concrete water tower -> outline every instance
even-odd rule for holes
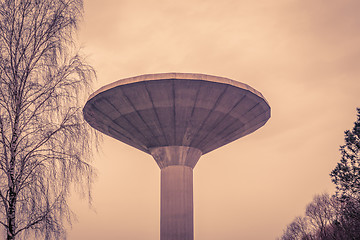
[[[161,207],[160,240],[193,240],[194,236],[193,225],[193,170],[200,156],[253,132],[265,124],[270,117],[270,106],[260,92],[245,84],[225,78],[201,74],[179,73],[166,73],[162,74],[152,74],[123,79],[103,87],[98,90],[91,95],[83,110],[85,119],[91,126],[105,134],[110,136],[153,156],[161,170]]]

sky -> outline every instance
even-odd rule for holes
[[[339,146],[343,144],[343,132],[353,127],[353,123],[356,119],[356,107],[360,107],[360,14],[360,0],[257,0],[184,0],[180,1],[160,0],[85,0],[85,12],[78,36],[88,61],[97,71],[98,79],[94,86],[94,90],[120,79],[144,74],[172,72],[199,73],[225,77],[248,84],[262,93],[271,106],[272,116],[265,126],[245,137],[202,156],[194,169],[194,223],[196,240],[238,239],[250,240],[268,240],[281,236],[283,230],[297,215],[301,215],[315,194],[335,192],[329,174],[340,158]],[[87,239],[158,240],[160,235],[160,170],[151,156],[105,135],[100,151],[96,156],[93,163],[98,175],[93,188],[93,204],[90,209],[88,204],[74,193],[71,204],[79,219],[68,232],[70,240]]]

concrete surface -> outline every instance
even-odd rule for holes
[[[190,167],[182,165],[172,165],[161,170],[161,203],[160,226],[160,240],[194,240],[193,219],[193,169]]]
[[[161,169],[162,169],[168,166],[177,165],[182,165],[194,168],[197,162],[201,156],[201,151],[198,149],[189,147],[181,146],[164,146],[166,147],[161,147],[151,148],[150,151],[151,154]]]
[[[157,163],[161,170],[161,215],[160,240],[193,240],[194,236],[193,225],[193,169],[201,156],[215,149],[233,141],[256,130],[265,124],[270,117],[270,107],[261,93],[245,84],[229,79],[201,74],[179,73],[166,73],[162,74],[152,74],[123,79],[103,87],[91,95],[83,110],[85,120],[94,128],[104,133],[136,148],[152,155]]]
[[[204,154],[233,141],[254,131],[264,125],[270,117],[270,108],[267,102],[259,92],[245,84],[224,78],[201,74],[175,73],[167,73],[165,74],[153,74],[124,79],[108,85],[100,89],[91,95],[84,108],[84,117],[89,124],[96,129],[108,135],[147,153],[150,153],[150,148],[165,146],[187,146],[199,149]]]

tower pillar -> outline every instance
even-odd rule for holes
[[[180,146],[167,146],[149,149],[152,155],[161,169],[161,205],[160,228],[160,240],[194,240],[193,210],[193,168],[195,166],[201,155],[201,151],[195,148]]]

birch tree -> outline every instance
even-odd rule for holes
[[[76,50],[76,45],[73,37],[82,14],[83,4],[81,0],[0,0],[0,223],[8,240],[33,235],[38,239],[66,239],[65,224],[70,223],[74,216],[68,205],[69,190],[73,186],[84,191],[91,200],[90,188],[94,174],[90,164],[93,133],[83,120],[81,106],[89,92],[90,83],[94,77],[93,68],[85,63]]]

